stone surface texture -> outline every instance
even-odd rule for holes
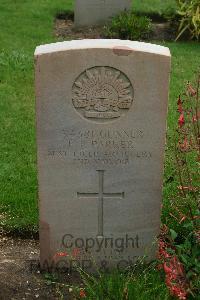
[[[130,10],[131,8],[132,1],[130,0],[75,0],[75,26],[79,27],[80,26],[91,26],[101,24],[106,22],[112,17],[118,14],[122,11],[126,10]]]
[[[162,189],[163,167],[170,67],[170,53],[168,48],[151,44],[137,42],[114,40],[81,40],[38,46],[35,52],[36,76],[37,139],[38,157],[38,170],[40,213],[40,231],[41,265],[57,263],[61,255],[67,267],[71,267],[70,257],[75,257],[83,268],[92,269],[94,259],[100,267],[106,270],[112,267],[123,268],[133,263],[140,257],[146,254],[148,261],[155,257],[155,238],[159,232]]]

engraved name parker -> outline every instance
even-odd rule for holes
[[[118,164],[128,164],[130,158],[145,159],[151,159],[152,153],[147,149],[137,149],[139,144],[144,140],[145,136],[143,129],[127,129],[127,128],[116,130],[105,129],[99,130],[78,130],[71,128],[64,128],[61,130],[56,130],[59,137],[59,141],[56,146],[52,145],[48,147],[48,156],[52,157],[69,158],[74,160],[72,161],[82,164],[96,163],[111,164],[109,165]]]

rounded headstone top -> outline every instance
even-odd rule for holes
[[[83,40],[76,40],[60,42],[43,45],[36,47],[35,56],[57,52],[85,49],[113,49],[117,51],[117,49],[121,50],[141,52],[146,53],[150,53],[165,56],[171,56],[169,48],[162,46],[154,44],[134,41],[125,40],[109,39],[85,39]]]

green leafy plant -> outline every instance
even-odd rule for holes
[[[152,28],[151,21],[148,17],[144,16],[138,16],[136,15],[132,12],[122,12],[122,13],[112,19],[111,23],[106,26],[105,29],[105,35],[110,38],[130,39],[131,40],[139,40],[147,38],[151,32]]]
[[[199,176],[200,148],[200,75],[199,73],[194,86],[188,81],[184,91],[178,98],[177,106],[178,118],[178,126],[175,135],[175,156],[176,172],[179,184],[177,187],[178,192],[175,198],[171,202],[171,210],[169,214],[175,221],[175,223],[169,221],[165,223],[169,226],[164,226],[159,241],[159,253],[158,257],[161,261],[160,268],[164,270],[166,279],[166,284],[171,294],[181,300],[192,299],[198,299],[200,287],[200,199]]]
[[[158,272],[155,268],[155,264],[145,265],[141,261],[136,264],[132,269],[128,269],[121,272],[114,270],[110,273],[104,272],[105,273],[100,273],[98,277],[86,273],[82,273],[81,275],[85,288],[84,290],[82,289],[75,291],[76,299],[84,298],[90,300],[131,300],[135,299],[140,300],[157,299],[159,300],[164,299],[169,300],[169,296],[168,291]]]
[[[198,40],[200,35],[200,1],[198,0],[177,0],[178,8],[179,6],[178,13],[180,17],[180,22],[178,30],[178,34],[176,38],[177,41],[187,30],[190,34],[191,39],[195,39],[194,38]]]
[[[200,259],[199,261],[200,255],[199,234],[196,230],[196,225],[193,224],[193,222],[188,222],[183,226],[191,226],[191,231],[189,235],[186,238],[183,244],[180,244],[176,245],[176,249],[178,257],[179,257],[181,262],[184,266],[186,274],[186,279],[189,283],[189,290],[192,296],[194,297],[198,294],[200,286]],[[199,211],[198,214],[200,216]]]

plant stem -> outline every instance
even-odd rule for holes
[[[183,182],[180,168],[179,164],[178,153],[177,155],[176,143],[175,146],[175,154],[178,170],[178,174],[181,186],[181,190],[183,195],[184,195],[185,198],[186,196],[186,194],[184,190],[184,186]]]

